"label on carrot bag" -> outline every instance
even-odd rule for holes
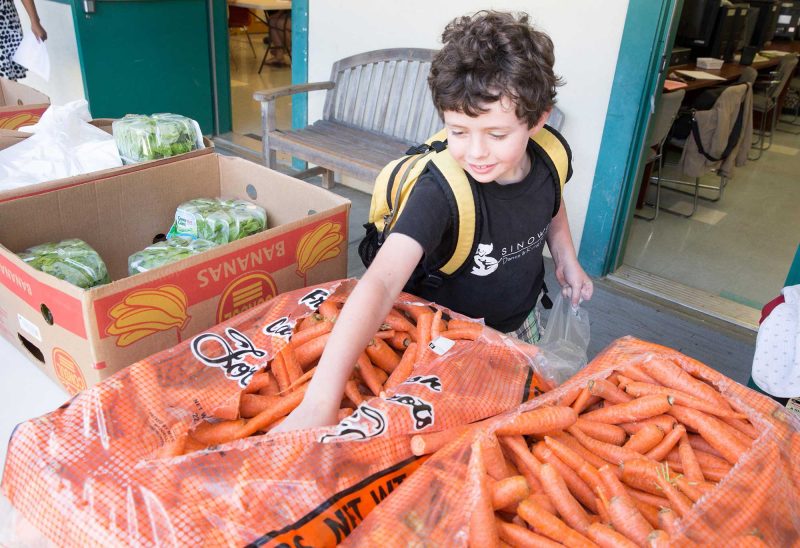
[[[800,398],[789,398],[786,404],[786,409],[794,413],[796,417],[800,418]]]
[[[455,341],[442,336],[440,336],[433,340],[429,344],[429,348],[435,353],[440,356],[444,354],[451,349],[455,345]]]

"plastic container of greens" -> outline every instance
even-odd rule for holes
[[[67,239],[59,242],[41,244],[30,248],[18,254],[20,258],[34,268],[83,288],[89,288],[111,282],[106,266],[98,253],[86,243],[79,239]]]
[[[153,269],[203,252],[218,245],[207,240],[196,240],[186,237],[176,236],[165,241],[155,243],[131,255],[128,260],[128,270],[130,275],[146,272]]]
[[[129,114],[112,123],[112,132],[118,149],[124,163],[128,164],[169,157],[195,150],[204,148],[200,127],[195,120],[177,114],[163,113],[150,116]]]
[[[170,231],[168,237],[180,236],[208,240],[218,244],[228,243],[265,230],[267,223],[266,211],[261,207],[245,200],[216,198],[198,198],[179,205],[176,211],[175,222]]]

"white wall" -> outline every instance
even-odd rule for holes
[[[49,35],[46,43],[51,65],[51,74],[49,82],[30,72],[21,82],[38,90],[49,96],[52,104],[62,105],[73,100],[85,98],[72,15],[70,5],[55,2],[48,0],[36,0],[36,6],[42,25]],[[30,20],[20,0],[14,0],[20,19],[24,33],[30,33]]]
[[[556,57],[555,71],[567,82],[558,92],[558,106],[567,115],[562,131],[572,147],[574,175],[565,191],[573,240],[579,246],[587,210],[627,8],[629,0],[606,0],[602,2],[591,0],[512,0],[489,2],[474,0],[407,0],[400,2],[365,0],[311,0],[309,10],[309,82],[328,80],[332,63],[338,59],[364,51],[393,47],[441,48],[440,35],[445,25],[454,17],[489,8],[528,12],[537,27],[549,34],[554,41]],[[322,117],[323,93],[312,93],[309,97],[309,122]]]

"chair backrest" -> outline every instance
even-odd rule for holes
[[[758,71],[750,66],[746,66],[742,68],[741,74],[736,83],[748,83],[753,84],[756,80],[758,76]]]
[[[336,86],[326,94],[323,118],[343,123],[413,143],[421,143],[442,128],[442,121],[433,104],[427,82],[431,61],[437,50],[414,48],[398,48],[366,52],[337,61],[332,68],[331,79]]]
[[[685,89],[681,89],[662,94],[660,102],[654,116],[652,129],[650,135],[649,146],[659,146],[665,141],[682,102],[685,96]]]
[[[778,68],[778,79],[775,86],[772,86],[769,90],[768,95],[770,99],[776,99],[780,95],[788,81],[791,79],[798,62],[798,54],[787,54],[781,58]]]

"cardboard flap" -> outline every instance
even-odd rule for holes
[[[48,96],[26,85],[3,78],[0,81],[0,106],[9,107],[16,106],[40,104],[49,104],[50,100]]]

